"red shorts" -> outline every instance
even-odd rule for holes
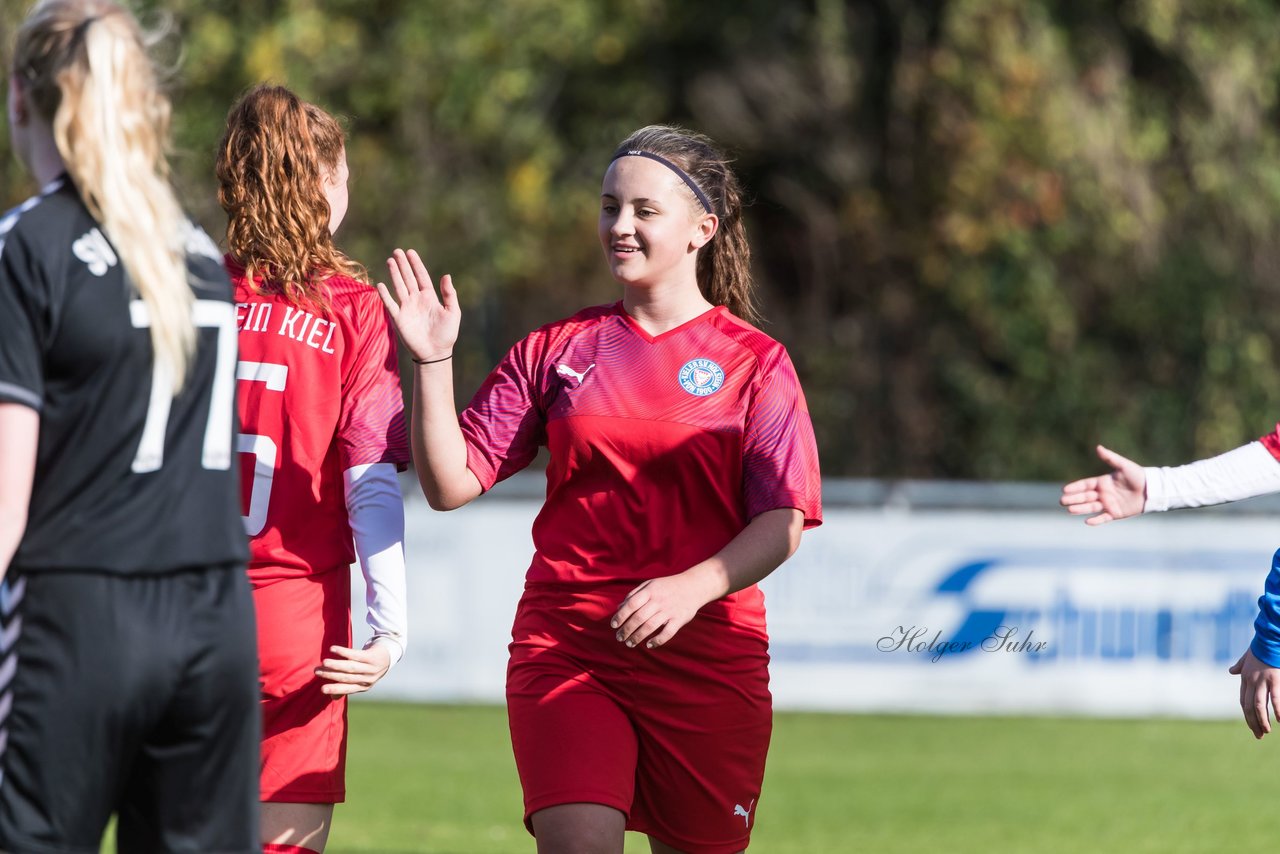
[[[548,585],[528,585],[517,610],[507,681],[507,701],[515,758],[524,793],[526,826],[537,810],[568,803],[600,803],[625,813],[628,827],[690,854],[729,854],[746,848],[758,803],[771,731],[772,712],[763,624],[748,626],[736,620],[734,598],[710,604],[660,649],[628,648],[617,641],[608,621],[633,584],[586,591]],[[759,598],[753,587],[744,598]]]
[[[350,570],[345,567],[315,575],[252,582],[257,619],[263,725],[260,781],[261,801],[312,803],[337,803],[345,801],[346,697],[329,697],[320,690],[324,682],[313,673],[332,645],[350,646]]]

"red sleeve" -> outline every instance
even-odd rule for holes
[[[467,445],[468,465],[486,492],[496,483],[523,469],[533,460],[539,447],[546,443],[544,395],[546,390],[541,368],[544,334],[536,332],[515,345],[491,373],[458,418]]]
[[[748,520],[771,509],[794,508],[803,512],[805,529],[815,527],[822,523],[821,486],[816,441],[805,399],[793,366],[785,350],[779,346],[768,358],[754,392],[747,415],[743,454],[743,487]]]
[[[403,471],[410,459],[403,400],[399,378],[395,336],[388,321],[385,309],[375,292],[370,289],[353,300],[350,315],[352,344],[343,373],[341,409],[337,427],[337,438],[340,463],[343,470],[362,464],[391,463]]]
[[[1280,424],[1277,424],[1276,430],[1266,435],[1262,436],[1259,440],[1266,449],[1280,462]]]

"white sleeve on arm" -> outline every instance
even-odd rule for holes
[[[403,502],[394,464],[378,463],[351,467],[344,472],[345,498],[357,556],[366,584],[367,621],[373,633],[373,642],[386,646],[393,666],[402,657],[407,643],[407,629]]]
[[[1257,440],[1246,445],[1212,458],[1176,467],[1146,467],[1146,498],[1143,513],[1226,503],[1280,491],[1280,462]]]

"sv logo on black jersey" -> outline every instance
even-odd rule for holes
[[[98,228],[94,228],[73,243],[73,254],[80,260],[85,263],[92,274],[99,277],[104,276],[109,269],[118,263],[118,259],[112,247]]]

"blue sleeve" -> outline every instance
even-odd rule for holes
[[[1280,667],[1280,550],[1273,557],[1272,567],[1267,577],[1263,594],[1258,601],[1260,612],[1255,621],[1255,635],[1250,648],[1256,658],[1268,667]]]

